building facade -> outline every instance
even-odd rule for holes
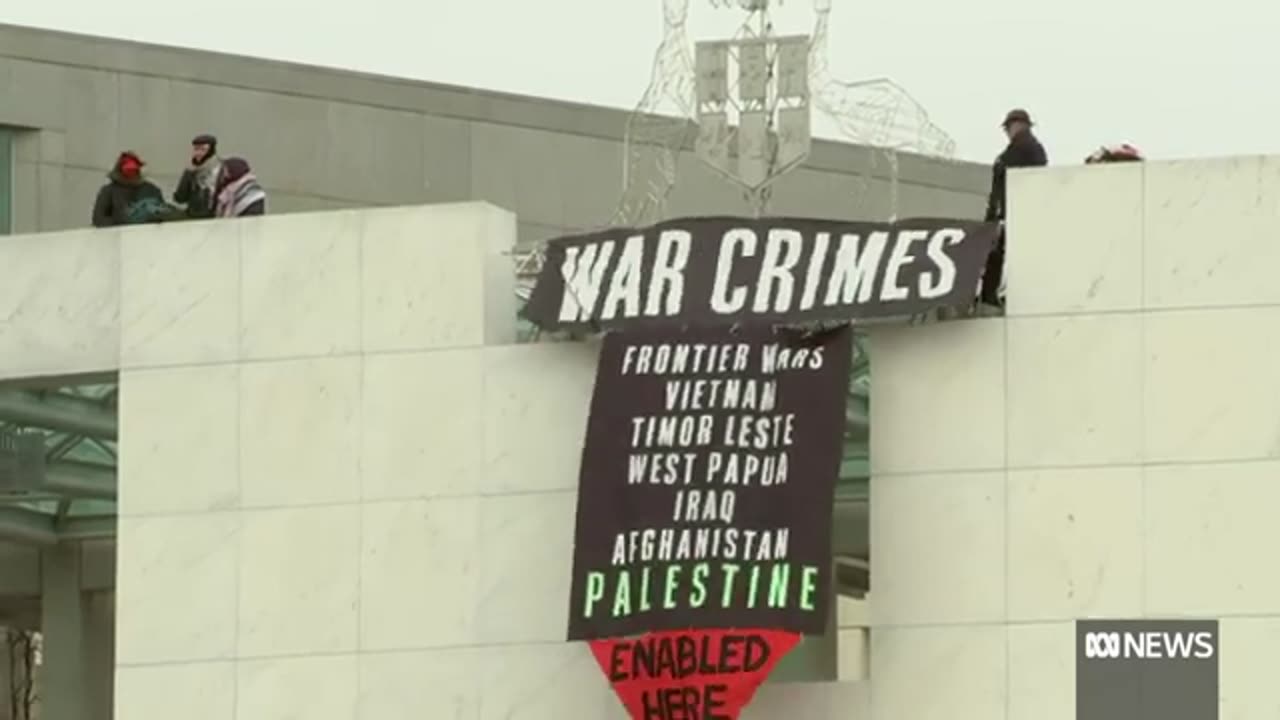
[[[117,153],[127,148],[143,155],[152,180],[171,193],[184,166],[191,137],[208,131],[219,136],[222,154],[248,157],[270,193],[271,214],[481,200],[516,213],[507,253],[520,253],[546,238],[607,223],[620,197],[627,111],[0,25],[0,233],[15,233],[23,267],[44,267],[80,279],[83,293],[110,292],[115,280],[92,250],[83,265],[29,235],[87,227],[93,199]],[[88,719],[107,720],[112,704],[111,658],[114,654],[115,504],[129,489],[116,485],[116,432],[127,416],[127,406],[117,409],[118,371],[114,366],[91,371],[68,355],[61,369],[29,362],[60,342],[54,336],[26,335],[0,363],[9,382],[0,388],[0,425],[30,416],[26,401],[55,387],[30,375],[54,372],[76,386],[53,399],[78,406],[71,427],[49,426],[50,447],[69,445],[57,465],[76,493],[0,507],[0,564],[0,625],[43,629],[50,654],[80,656],[91,680],[57,712],[85,712]],[[901,215],[975,216],[983,208],[988,170],[979,166],[902,155],[892,184],[887,165],[867,148],[816,140],[809,161],[777,185],[771,206],[777,214],[834,218],[882,218],[894,211]],[[865,606],[849,601],[835,624],[848,630],[805,643],[775,675],[777,680],[831,680],[863,676]],[[665,210],[667,216],[749,213],[739,192],[701,164],[689,146],[679,155],[677,183]],[[856,497],[840,507],[847,517],[836,525],[837,545],[864,562],[868,553],[864,449]],[[125,314],[120,319],[97,315],[88,322],[134,322],[152,310],[108,304],[98,310]],[[54,664],[47,678],[53,695],[80,672]],[[54,547],[45,526],[26,525],[37,505],[63,543]],[[5,301],[31,308],[12,285]],[[203,397],[215,387],[190,387],[184,397]],[[421,272],[448,287],[449,279],[423,267]],[[113,233],[88,233],[109,248]],[[534,420],[525,427],[507,427],[502,432],[530,433]],[[866,443],[865,409],[856,438]],[[104,346],[119,349],[118,342],[101,335]],[[534,357],[534,367],[553,372]]]
[[[621,718],[621,711],[584,645],[563,642],[577,463],[596,355],[593,343],[515,344],[507,253],[518,233],[515,215],[481,203],[268,217],[244,221],[21,236],[0,241],[0,260],[47,264],[22,277],[47,278],[69,264],[98,269],[110,284],[21,282],[0,310],[21,323],[0,337],[0,358],[23,357],[0,377],[118,372],[121,390],[121,484],[116,616],[116,717],[233,719],[438,717]],[[874,584],[868,597],[869,673],[764,687],[746,718],[1069,720],[1075,712],[1076,619],[1205,618],[1219,621],[1220,718],[1263,718],[1276,709],[1269,642],[1280,630],[1280,591],[1266,550],[1280,541],[1270,508],[1280,497],[1274,418],[1280,413],[1280,292],[1270,278],[1280,226],[1280,159],[1255,157],[1036,170],[1013,175],[1010,225],[1011,296],[1007,317],[870,329],[876,376],[870,517]],[[89,717],[68,703],[57,717]],[[429,278],[421,269],[441,266],[454,271]]]

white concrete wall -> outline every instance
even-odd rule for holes
[[[1068,720],[1074,717],[1074,618],[1190,616],[1221,618],[1222,719],[1254,720],[1280,713],[1272,666],[1280,631],[1280,579],[1274,555],[1280,537],[1280,281],[1280,158],[1247,158],[1054,169],[1016,172],[1011,187],[1009,318],[875,331],[873,344],[871,548],[873,568],[871,671],[875,720]]]

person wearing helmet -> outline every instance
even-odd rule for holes
[[[202,134],[194,138],[191,145],[190,166],[184,170],[173,196],[175,202],[186,205],[186,216],[195,219],[210,218],[214,216],[216,207],[216,184],[221,164],[217,156],[217,138],[209,134]]]
[[[1022,109],[1014,109],[1007,113],[1001,125],[1009,143],[993,163],[991,188],[985,218],[986,222],[997,222],[1002,225],[997,241],[988,258],[979,298],[981,303],[999,308],[1003,306],[1003,271],[1005,252],[1005,236],[1003,225],[1006,215],[1006,176],[1009,168],[1046,166],[1048,161],[1044,147],[1032,132],[1033,123],[1028,112]]]
[[[1085,159],[1085,164],[1144,161],[1144,157],[1138,149],[1130,144],[1125,143],[1115,146],[1103,146]]]
[[[119,155],[113,168],[108,174],[109,182],[99,189],[92,212],[92,225],[98,228],[158,221],[169,209],[164,200],[164,196],[159,187],[145,179],[142,170],[145,164],[138,154],[132,151],[125,151]]]

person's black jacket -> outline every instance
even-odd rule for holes
[[[1005,149],[997,158],[993,166],[991,187],[985,219],[989,222],[1004,220],[1006,211],[1006,184],[1007,168],[1047,166],[1047,155],[1045,149],[1031,131],[1027,129],[1013,136]]]
[[[109,181],[98,192],[92,212],[92,222],[94,227],[107,227],[129,224],[128,212],[131,205],[142,200],[150,198],[163,203],[164,195],[159,187],[140,176],[134,180],[125,179],[120,173],[118,164],[108,175]]]
[[[173,195],[174,202],[186,205],[186,215],[191,218],[202,219],[214,217],[216,208],[216,194],[210,182],[204,185],[199,181],[202,168],[188,167],[183,173]],[[204,161],[209,164],[213,175],[216,176],[219,161],[215,156],[211,156]]]

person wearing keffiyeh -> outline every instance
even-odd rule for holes
[[[214,217],[216,202],[215,186],[221,165],[217,155],[217,137],[207,134],[202,134],[192,139],[191,164],[183,173],[173,196],[175,202],[186,205],[186,216],[195,219]]]
[[[266,211],[266,194],[247,162],[243,158],[233,157],[223,161],[217,184],[216,217],[222,218],[264,215]]]

